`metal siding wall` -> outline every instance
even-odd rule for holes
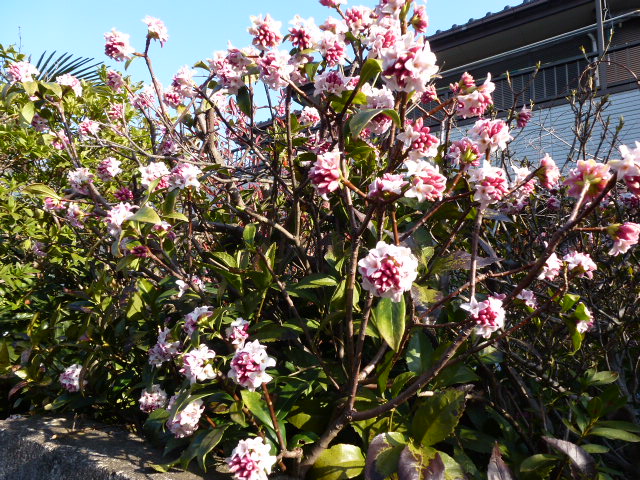
[[[574,136],[573,131],[575,119],[571,108],[567,103],[555,107],[543,109],[534,109],[532,118],[528,126],[522,131],[517,129],[513,132],[515,139],[511,145],[511,151],[517,155],[516,160],[521,160],[526,157],[533,165],[537,165],[539,160],[545,153],[549,153],[561,168],[564,164],[566,169],[572,168],[570,164],[565,166]],[[640,90],[631,90],[624,92],[610,95],[611,104],[605,112],[605,116],[610,116],[612,130],[617,126],[619,117],[623,115],[625,123],[616,145],[612,154],[612,159],[618,156],[617,148],[623,144],[632,146],[634,141],[640,141]],[[594,127],[594,134],[587,147],[588,155],[593,156],[597,148],[602,130],[602,125]],[[462,128],[457,128],[452,135],[453,140],[460,139],[473,124],[469,124]],[[601,148],[599,157],[606,155],[611,145],[611,133]]]

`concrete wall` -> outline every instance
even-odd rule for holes
[[[178,471],[167,473],[158,473],[149,467],[150,463],[160,464],[170,460],[161,456],[160,452],[148,446],[143,440],[117,428],[91,422],[75,421],[69,418],[18,417],[0,421],[0,480],[229,480],[231,476],[216,472],[201,475],[188,472]]]

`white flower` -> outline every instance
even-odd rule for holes
[[[277,462],[277,457],[270,454],[270,446],[264,443],[261,437],[242,439],[233,450],[230,457],[226,459],[229,469],[233,473],[235,480],[268,480],[268,476],[271,472],[273,465]]]
[[[269,357],[266,351],[266,347],[260,344],[258,340],[255,341],[247,343],[241,348],[237,350],[231,362],[231,368],[228,375],[234,382],[252,391],[260,387],[262,383],[268,383],[273,378],[266,373],[266,369],[276,365],[275,359]]]
[[[204,306],[202,307],[197,307],[190,313],[185,316],[185,323],[183,327],[188,336],[190,335],[196,330],[198,322],[203,316],[209,316],[211,312],[210,311],[211,306]]]
[[[363,278],[362,288],[382,298],[390,298],[394,302],[399,302],[404,292],[410,290],[413,282],[417,276],[418,261],[408,248],[389,244],[379,241],[375,248],[370,250],[367,256],[358,262],[359,271]]]
[[[197,382],[215,378],[216,375],[210,362],[216,355],[214,350],[209,349],[206,345],[202,344],[199,347],[188,352],[183,357],[183,366],[180,370],[190,382],[192,384]]]
[[[159,384],[155,384],[149,389],[144,389],[139,400],[140,408],[143,412],[149,413],[160,408],[164,408],[167,402],[167,395],[166,393]]]
[[[168,429],[173,433],[176,438],[182,438],[190,436],[198,429],[198,425],[201,415],[204,411],[203,401],[200,399],[196,399],[185,406],[178,412],[174,412],[167,422]],[[176,399],[179,395],[175,395],[170,399],[168,408],[171,412],[174,408]]]

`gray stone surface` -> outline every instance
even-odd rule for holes
[[[156,472],[147,465],[151,463],[162,463],[167,461],[158,451],[145,444],[143,440],[118,428],[85,421],[75,421],[71,418],[19,417],[0,421],[0,480],[229,480],[229,476],[214,472],[202,475],[179,471],[164,473]]]

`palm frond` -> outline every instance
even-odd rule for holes
[[[69,74],[83,80],[95,82],[100,81],[100,79],[97,68],[104,62],[94,62],[94,58],[76,57],[69,53],[63,53],[54,59],[56,51],[53,51],[45,60],[46,51],[42,53],[35,65],[40,72],[38,79],[44,81],[51,81],[60,75]]]

